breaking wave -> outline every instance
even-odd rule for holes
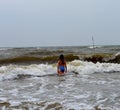
[[[18,79],[22,78],[31,77],[42,77],[49,76],[53,75],[51,76],[57,75],[56,68],[56,64],[38,64],[24,65],[20,66],[22,65],[14,65],[10,64],[12,65],[2,66],[0,68],[0,79],[1,81],[6,80]],[[78,60],[73,60],[75,61],[70,62],[67,64],[68,68],[68,73],[65,75],[73,74],[77,74],[75,73],[82,75],[86,74],[99,73],[109,73],[120,72],[120,64],[106,63],[97,63],[95,64],[91,62],[86,62]]]

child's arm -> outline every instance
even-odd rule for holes
[[[65,72],[67,72],[67,65],[65,61]]]

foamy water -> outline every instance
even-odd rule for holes
[[[89,62],[85,62],[77,60],[73,61],[68,63],[68,74],[67,72],[65,76],[57,76],[56,69],[56,64],[42,64],[20,65],[13,65],[1,66],[0,69],[0,109],[3,110],[10,110],[8,109],[17,110],[22,110],[26,108],[26,109],[33,110],[37,109],[42,110],[48,109],[50,110],[54,109],[65,110],[73,109],[78,110],[87,110],[89,109],[94,110],[98,108],[108,110],[119,110],[120,108],[120,64],[104,63],[96,63],[96,64]],[[77,73],[79,74],[74,74]]]

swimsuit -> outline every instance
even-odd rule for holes
[[[66,71],[65,70],[65,67],[63,66],[59,66],[59,70],[62,72]]]

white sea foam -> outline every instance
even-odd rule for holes
[[[79,110],[91,110],[95,109],[91,106],[93,105],[89,105],[86,103],[82,103],[78,104],[77,102],[72,102],[72,104],[70,103],[71,104],[67,104],[66,108],[70,108],[66,110],[72,109]]]
[[[70,71],[75,71],[81,74],[87,74],[98,73],[109,72],[107,73],[111,72],[109,73],[114,72],[120,72],[120,64],[106,63],[99,63],[99,62],[95,64],[91,62],[85,62],[77,60],[76,60],[72,62],[71,62],[68,67]]]
[[[1,51],[12,49],[13,48],[0,48],[0,52]]]
[[[13,101],[13,100],[9,102],[11,105],[12,106],[17,106],[21,104],[19,101]]]
[[[55,76],[49,77],[50,76],[44,77],[36,77],[37,76],[51,74],[56,74],[56,66],[54,65],[42,64],[37,65],[37,64],[25,66],[15,65],[4,66],[0,68],[0,76],[1,80],[5,80],[4,82],[0,83],[0,87],[2,88],[0,92],[0,101],[3,102],[7,102],[11,104],[9,105],[13,107],[16,106],[22,108],[22,106],[26,106],[30,109],[45,109],[51,104],[58,103],[66,110],[73,109],[77,110],[81,109],[90,110],[88,109],[94,110],[96,106],[97,107],[101,109],[111,109],[115,104],[115,109],[119,108],[119,101],[120,103],[119,96],[120,96],[119,89],[120,85],[119,76],[119,72],[116,74],[108,74],[111,72],[115,72],[119,71],[120,66],[119,64],[99,63],[94,64],[94,63],[75,60],[76,61],[69,62],[68,65],[68,70],[69,70],[68,74],[73,71],[75,71],[79,73],[77,76],[73,74],[71,75],[65,75],[64,77],[53,77]],[[11,80],[13,79],[18,77],[18,75],[29,75],[36,76],[34,77],[17,80]],[[7,109],[6,107],[2,107],[2,109]],[[46,102],[42,105],[41,104],[42,102]],[[102,75],[102,72],[109,72],[107,73],[103,73]],[[64,80],[60,81],[62,80],[59,78],[63,78]],[[6,86],[9,85],[8,87]]]
[[[88,48],[92,49],[95,48],[102,48],[104,46],[89,46]]]
[[[116,56],[120,55],[120,52],[118,52],[114,55]]]
[[[15,65],[17,66],[13,65],[5,66],[0,67],[0,80],[14,79],[19,77],[17,76],[19,75],[34,75],[35,76],[40,75],[53,74],[54,70],[55,70],[53,66],[52,68],[52,65],[42,64],[38,64],[40,65],[35,65],[23,66],[19,66]],[[52,73],[51,71],[52,69]]]
[[[54,74],[56,73],[56,66],[46,64],[42,64],[36,65],[38,64],[32,64],[34,65],[22,66],[13,65],[5,66],[1,66],[0,69],[0,80],[14,79],[19,77],[17,76],[19,75],[35,75],[33,76],[41,75]],[[89,74],[87,75],[94,73],[107,73],[116,72],[120,72],[120,64],[106,63],[97,63],[95,64],[91,62],[85,62],[77,60],[73,61],[69,63],[68,64],[68,72],[72,72],[72,71],[80,73],[81,75],[84,74],[82,75]]]

